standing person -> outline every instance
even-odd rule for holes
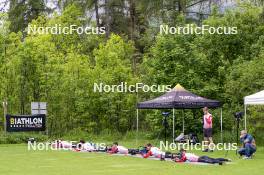
[[[203,118],[203,132],[204,136],[205,150],[204,148],[203,152],[213,151],[214,150],[210,149],[210,145],[213,144],[212,133],[212,125],[213,121],[212,116],[208,111],[208,107],[204,107],[203,110],[204,115]]]

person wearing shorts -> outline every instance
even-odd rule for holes
[[[212,116],[208,111],[208,107],[204,107],[203,110],[204,115],[203,118],[203,128],[204,140],[205,150],[204,148],[203,152],[213,151],[214,150],[210,148],[210,144],[211,145],[213,144],[212,133],[213,130],[212,125],[213,123]]]

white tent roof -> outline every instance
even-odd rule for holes
[[[244,104],[247,105],[257,105],[264,104],[264,90],[261,91],[256,93],[248,96],[244,97]]]

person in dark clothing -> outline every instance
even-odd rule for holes
[[[213,158],[206,156],[201,156],[198,158],[198,162],[208,163],[211,164],[215,164],[216,163],[222,165],[224,161],[225,162],[230,161],[229,159],[221,158]]]

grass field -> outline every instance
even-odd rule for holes
[[[209,165],[207,166],[201,165],[181,164],[177,163],[160,161],[143,159],[131,157],[127,157],[115,156],[102,153],[89,153],[65,151],[27,151],[27,145],[23,144],[16,145],[0,145],[0,175],[91,175],[106,175],[104,174],[113,175],[136,175],[173,175],[177,174],[182,175],[247,175],[258,175],[263,174],[264,162],[264,148],[259,148],[253,160],[243,160],[238,158],[235,154],[235,152],[229,152],[227,157],[232,159],[234,163],[221,166],[217,165]],[[214,157],[224,157],[225,153],[224,151],[216,151],[213,153],[207,153],[207,155]],[[204,153],[196,152],[197,154],[201,155]],[[123,145],[131,145],[129,143],[125,144]]]

